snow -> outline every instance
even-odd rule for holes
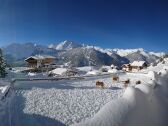
[[[122,56],[126,56],[133,53],[140,51],[140,52],[145,51],[141,48],[137,48],[139,49],[113,49],[113,51],[117,52],[118,55]]]
[[[103,53],[107,53],[110,57],[112,54],[113,53],[115,53],[121,56],[122,57],[124,57],[130,54],[134,53],[139,52],[146,57],[149,57],[151,55],[158,56],[156,57],[161,57],[165,55],[165,53],[163,52],[155,53],[157,52],[148,52],[143,49],[144,48],[130,49],[104,49],[100,47],[94,46],[86,46],[86,48],[93,48]]]
[[[148,52],[151,54],[159,57],[162,57],[166,54],[163,52],[158,52],[160,53],[152,52]]]
[[[7,85],[5,86],[0,86],[0,100],[3,100],[2,99],[8,91],[10,87],[11,86]],[[1,104],[1,101],[0,102]]]
[[[68,68],[57,68],[49,72],[52,73],[56,75],[61,75],[68,70],[66,69]]]
[[[31,56],[24,60],[27,60],[31,58],[38,60],[42,60],[46,58],[51,58],[55,59],[55,57],[47,55],[34,55],[36,56]]]
[[[113,100],[105,105],[99,112],[95,114],[95,116],[76,125],[83,126],[103,126],[101,125],[110,126],[140,126],[161,126],[159,125],[165,126],[168,124],[167,115],[168,117],[168,112],[167,108],[168,102],[168,97],[164,97],[168,95],[167,89],[168,91],[168,84],[167,86],[168,76],[168,71],[164,70],[162,70],[161,74],[162,75],[156,78],[156,72],[152,71],[150,71],[147,75],[148,77],[154,79],[149,81],[149,83],[136,85],[135,87],[128,87],[125,92],[122,98],[116,99],[118,100]],[[160,85],[159,87],[156,85]]]
[[[168,58],[164,58],[164,61],[168,63]]]
[[[86,66],[84,67],[77,67],[78,70],[88,72],[92,70],[94,68],[91,66]]]
[[[120,72],[116,69],[110,69],[109,68],[108,73],[117,73]]]
[[[156,72],[154,71],[149,71],[147,75],[151,80],[157,80],[158,78],[158,76]]]
[[[13,99],[11,108],[12,114],[11,112],[12,119],[11,123],[18,126],[31,126],[30,122],[34,122],[32,124],[37,126],[46,125],[69,125],[92,126],[136,126],[166,126],[168,123],[167,119],[168,113],[167,107],[168,105],[168,87],[167,83],[168,79],[168,71],[167,67],[168,65],[168,61],[164,64],[159,63],[156,67],[152,66],[145,69],[140,72],[132,73],[121,73],[116,70],[119,77],[119,82],[112,81],[112,75],[100,75],[98,70],[95,70],[91,67],[82,67],[77,69],[79,70],[89,72],[93,75],[99,75],[99,76],[84,77],[86,79],[78,80],[71,80],[49,81],[45,81],[17,82],[15,86],[16,92],[15,98]],[[105,89],[97,88],[95,87],[96,81],[102,81],[105,85]],[[127,80],[125,79],[130,79],[129,87],[125,89],[122,81]],[[61,71],[66,70],[65,68],[54,69],[56,73],[61,73]],[[136,85],[135,82],[140,80],[141,84]]]
[[[112,75],[106,75],[87,77],[81,80],[73,80],[65,81],[67,80],[53,81],[30,81],[17,82],[15,85],[16,94],[11,104],[12,104],[11,108],[12,114],[11,113],[12,119],[11,123],[19,126],[25,125],[23,126],[30,126],[33,120],[33,125],[40,126],[44,124],[47,125],[60,125],[58,124],[72,125],[93,117],[105,105],[112,101],[112,99],[116,100],[122,96],[125,90],[121,81],[130,78],[131,80],[130,86],[134,86],[137,79],[147,80],[145,74],[144,76],[137,74],[138,75],[132,74],[119,74],[120,82],[112,82]],[[105,85],[104,89],[98,88],[96,86],[96,81],[102,81]],[[52,123],[51,119],[56,121],[53,122]],[[141,83],[146,83],[145,81]]]
[[[12,67],[12,72],[17,73],[27,70],[31,69],[28,67],[14,67],[13,69]]]
[[[101,74],[99,70],[93,70],[91,71],[90,71],[86,74],[89,75],[97,75]]]
[[[29,76],[36,76],[38,74],[29,72],[28,75]]]
[[[168,66],[164,66],[163,69],[168,70]]]
[[[146,61],[133,61],[135,62],[131,63],[131,66],[143,66],[145,62]]]
[[[104,68],[108,70],[111,69],[111,66],[109,66],[103,65],[102,68]]]
[[[17,123],[17,120],[12,119],[14,120],[11,122],[19,126],[20,125],[25,125],[23,126],[29,125],[26,123],[28,123],[26,119],[21,117],[25,115],[37,115],[49,118],[54,119],[66,125],[69,125],[77,123],[83,121],[84,119],[92,117],[96,113],[107,103],[113,99],[118,98],[116,97],[121,97],[124,91],[122,83],[112,83],[112,81],[111,77],[107,76],[108,77],[104,76],[106,77],[100,79],[96,78],[76,81],[53,81],[44,81],[34,82],[36,81],[28,82],[18,82],[16,86],[15,87],[16,91],[16,95],[14,101],[12,102],[13,106],[11,109],[14,111],[12,117],[19,118],[21,118]],[[95,84],[97,80],[102,81],[106,84],[104,89],[98,88],[96,88]],[[39,120],[37,119],[33,119],[37,121],[34,125],[38,126],[39,124],[38,125]],[[21,99],[20,98],[24,99],[24,103]],[[24,109],[19,109],[19,108],[23,108]]]
[[[54,47],[52,44],[52,48],[53,47],[57,50],[68,50],[79,47],[82,47],[82,45],[71,41],[66,40],[60,43]]]
[[[3,94],[8,90],[9,86],[8,85],[6,86],[0,86],[0,94]]]

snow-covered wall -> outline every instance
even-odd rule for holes
[[[105,105],[92,119],[89,119],[85,121],[74,125],[83,126],[167,126],[168,124],[168,108],[167,110],[168,102],[168,70],[164,69],[160,71],[160,75],[154,72],[149,72],[147,76],[151,79],[148,84],[141,84],[137,85],[134,87],[128,87],[125,92],[122,98],[115,100],[113,100]]]

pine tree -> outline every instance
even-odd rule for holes
[[[0,77],[3,77],[3,79],[6,75],[6,70],[5,70],[6,68],[6,64],[3,56],[2,49],[0,49]]]

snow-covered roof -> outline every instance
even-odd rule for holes
[[[44,55],[34,55],[36,56],[31,56],[25,59],[26,60],[30,59],[31,58],[38,60],[42,60],[48,58],[56,59],[55,58],[54,56]]]
[[[135,62],[131,63],[131,66],[142,66],[145,65],[143,64],[147,62],[144,61],[133,61]]]
[[[168,62],[168,58],[164,58],[164,61],[167,62]]]

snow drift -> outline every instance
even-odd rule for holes
[[[75,125],[84,126],[165,126],[168,124],[167,115],[168,117],[168,112],[167,108],[168,104],[168,73],[166,69],[162,69],[164,70],[161,70],[159,75],[152,71],[150,71],[147,75],[147,76],[152,79],[146,84],[141,84],[137,85],[134,87],[128,87],[125,92],[122,98],[114,100],[113,100],[105,105],[93,118],[87,120]]]

